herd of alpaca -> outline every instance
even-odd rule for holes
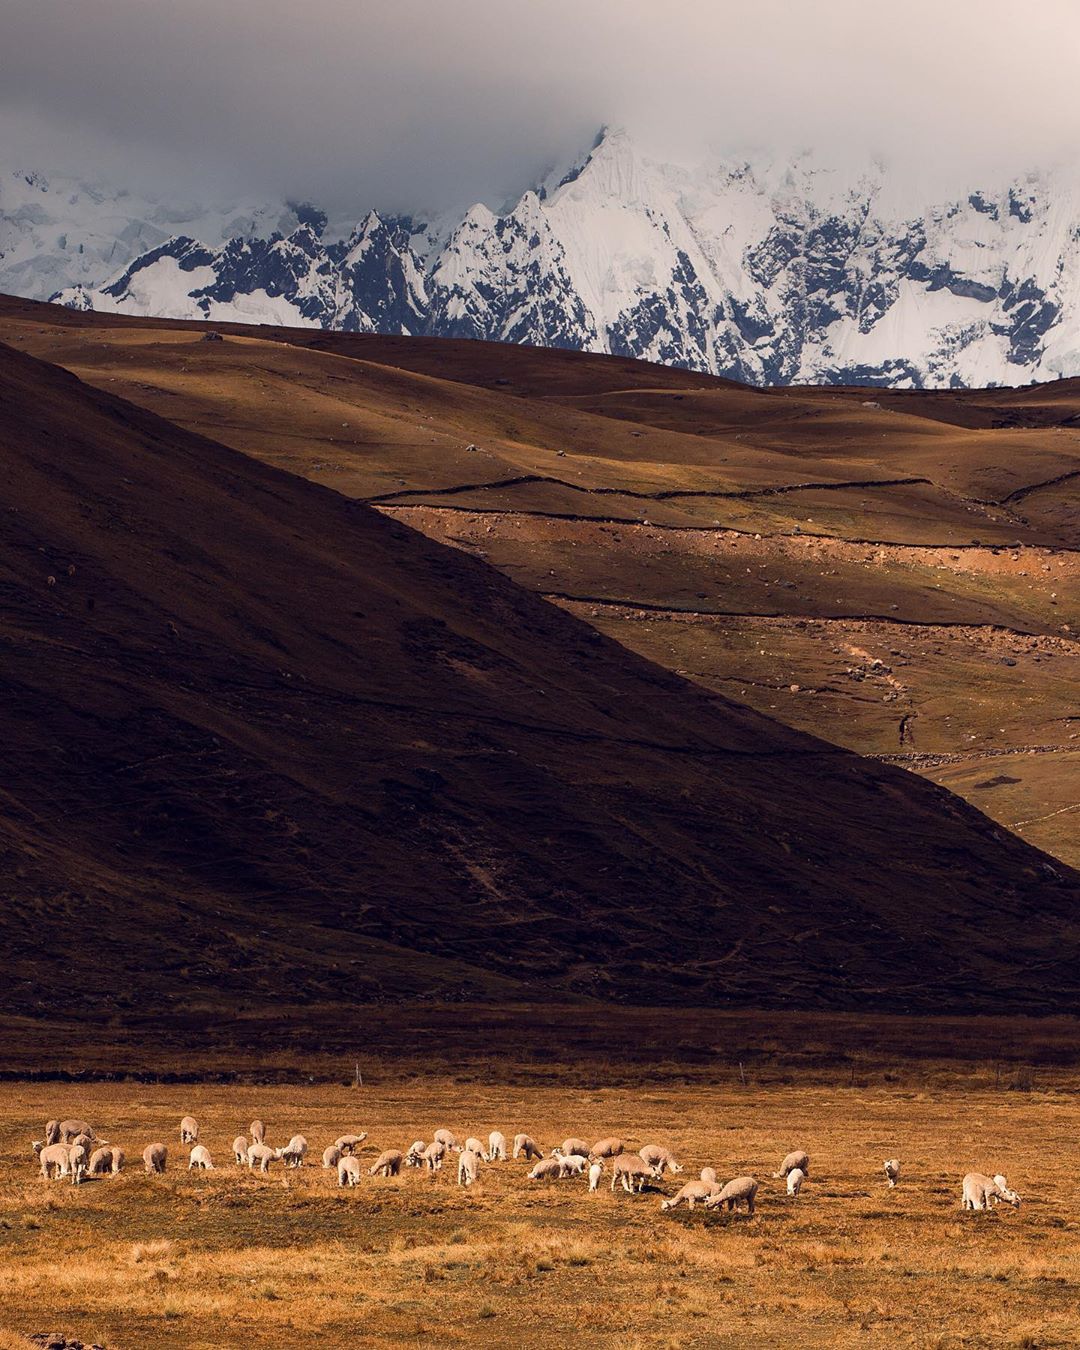
[[[668,1148],[651,1143],[630,1154],[623,1140],[612,1135],[589,1145],[583,1138],[569,1137],[545,1155],[530,1134],[518,1133],[510,1147],[502,1131],[491,1131],[485,1143],[471,1135],[461,1144],[449,1129],[436,1130],[431,1141],[415,1140],[406,1150],[386,1149],[366,1168],[371,1177],[396,1177],[404,1167],[417,1167],[433,1174],[441,1170],[448,1155],[457,1155],[457,1184],[467,1188],[477,1181],[482,1166],[521,1159],[534,1164],[526,1176],[530,1182],[557,1182],[572,1178],[586,1178],[589,1192],[597,1191],[606,1169],[610,1171],[610,1189],[638,1195],[668,1174],[677,1175],[685,1170]],[[78,1186],[88,1177],[114,1176],[124,1168],[125,1151],[98,1136],[88,1121],[73,1119],[48,1121],[42,1140],[34,1141],[33,1150],[45,1179],[67,1178]],[[692,1211],[698,1203],[708,1210],[744,1208],[754,1214],[759,1183],[753,1176],[740,1175],[723,1184],[712,1167],[704,1167],[696,1180],[687,1181],[673,1196],[662,1199],[661,1210],[668,1211],[682,1205]],[[265,1123],[256,1119],[231,1145],[235,1165],[266,1174],[272,1162],[281,1161],[286,1168],[304,1167],[309,1144],[302,1134],[294,1134],[285,1145],[274,1148],[265,1143]],[[1001,1202],[1019,1209],[1020,1197],[1001,1174],[990,1176],[973,1172],[963,1177],[961,1202],[964,1210],[989,1210]],[[339,1187],[357,1186],[363,1169],[357,1151],[367,1138],[367,1132],[344,1133],[323,1150],[322,1167],[335,1172]],[[199,1124],[190,1114],[179,1122],[179,1143],[188,1150],[188,1171],[214,1170],[211,1153],[199,1140]],[[810,1161],[807,1153],[797,1149],[785,1157],[772,1178],[785,1181],[788,1196],[797,1199],[809,1175]],[[163,1142],[150,1142],[141,1153],[146,1174],[165,1173],[169,1151]],[[882,1164],[888,1188],[897,1186],[902,1165],[893,1157]]]

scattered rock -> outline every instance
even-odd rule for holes
[[[209,331],[203,334],[202,341],[205,342],[221,342],[224,340],[222,335],[219,332]]]
[[[34,1333],[27,1338],[29,1343],[42,1348],[42,1350],[105,1350],[105,1347],[98,1344],[85,1343],[76,1339],[68,1339],[58,1333]]]

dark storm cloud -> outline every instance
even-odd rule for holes
[[[392,0],[0,0],[0,125],[4,159],[62,169],[102,168],[134,185],[312,197],[337,207],[376,202],[393,207],[438,207],[480,198],[496,203],[581,147],[603,121],[625,124],[654,152],[691,160],[707,143],[732,148],[809,146],[835,161],[873,149],[930,167],[1038,166],[1073,149],[1080,123],[1072,88],[1080,34],[1080,7],[1068,0],[1021,5],[1009,0],[742,0]]]

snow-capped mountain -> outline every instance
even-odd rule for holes
[[[0,291],[45,300],[62,288],[100,286],[141,256],[181,234],[193,235],[212,250],[232,239],[294,230],[300,222],[296,206],[234,203],[218,208],[143,198],[94,184],[22,169],[0,173]]]
[[[756,383],[855,382],[897,385],[1011,384],[1080,373],[1080,180],[1047,172],[957,193],[952,200],[927,201],[876,164],[856,173],[822,167],[810,155],[781,162],[712,161],[692,169],[650,160],[625,132],[605,132],[584,159],[499,213],[476,204],[457,222],[431,223],[370,211],[348,237],[327,229],[323,212],[296,204],[213,212],[171,208],[65,184],[59,191],[30,174],[0,177],[0,288],[85,308],[185,318],[312,325],[363,331],[483,338],[610,352],[705,370]]]

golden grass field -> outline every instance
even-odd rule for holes
[[[1010,1090],[1028,1083],[1011,1071],[997,1086],[934,1086],[948,1074],[866,1086],[648,1083],[637,1087],[496,1086],[423,1076],[362,1087],[7,1083],[0,1092],[0,1348],[24,1345],[19,1334],[54,1330],[111,1347],[261,1347],[385,1345],[656,1346],[1062,1346],[1080,1343],[1076,1082],[1059,1071],[1045,1090]],[[622,1134],[631,1146],[668,1143],[686,1167],[686,1176],[662,1183],[667,1193],[708,1163],[725,1178],[750,1171],[761,1180],[756,1217],[659,1212],[661,1194],[588,1193],[584,1180],[536,1186],[523,1160],[485,1167],[472,1190],[458,1189],[452,1165],[432,1177],[408,1170],[397,1180],[372,1179],[365,1169],[383,1147],[404,1147],[442,1124],[460,1134],[529,1130],[546,1151],[568,1134]],[[49,1116],[81,1114],[128,1153],[128,1170],[116,1179],[46,1183],[38,1174],[29,1146]],[[252,1176],[231,1164],[230,1142],[256,1116],[266,1120],[271,1145],[303,1131],[313,1150],[303,1171]],[[1002,1171],[1024,1198],[1021,1211],[961,1212],[960,1179],[971,1170]],[[362,1184],[346,1193],[319,1164],[322,1150],[338,1133],[367,1129]],[[218,1169],[189,1175],[177,1134],[179,1117],[196,1113]],[[785,1152],[798,1145],[811,1153],[811,1176],[797,1202],[770,1175]],[[138,1156],[156,1138],[170,1145],[170,1165],[164,1177],[144,1176]],[[880,1162],[900,1156],[905,1172],[896,1191],[886,1190]]]

